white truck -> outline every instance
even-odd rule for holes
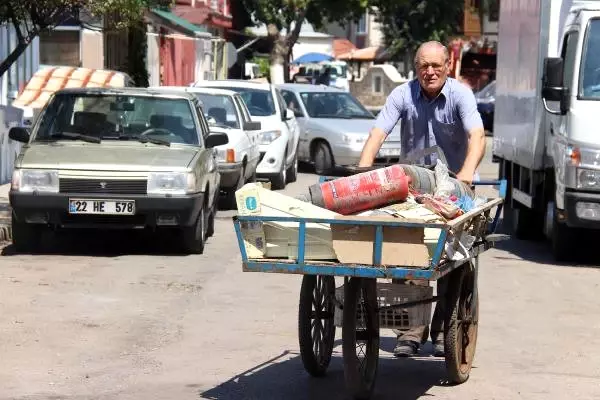
[[[495,161],[499,162],[499,176],[509,181],[504,215],[517,237],[523,239],[550,239],[554,256],[557,261],[567,261],[575,253],[579,235],[586,234],[599,235],[600,225],[600,1],[535,0],[529,1],[504,1],[500,2],[499,37],[493,154]]]

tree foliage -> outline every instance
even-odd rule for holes
[[[10,55],[0,63],[0,77],[4,74],[23,52],[35,37],[42,32],[52,29],[74,15],[80,10],[84,9],[93,16],[100,16],[117,14],[119,18],[114,25],[117,29],[133,25],[139,22],[147,8],[157,6],[168,6],[172,0],[0,0],[0,24],[9,24],[14,27],[17,38],[17,45]]]
[[[413,54],[421,43],[431,40],[437,40],[445,43],[449,37],[456,34],[460,31],[464,6],[464,0],[421,0],[417,1],[405,0],[392,1],[386,0],[376,0],[371,2],[378,8],[377,17],[382,26],[386,45],[393,58],[399,59],[407,54]]]
[[[317,31],[330,21],[345,23],[352,20],[358,20],[365,12],[369,4],[369,0],[243,0],[245,6],[252,14],[255,21],[266,26],[268,38],[273,44],[273,49],[271,53],[271,65],[277,64],[281,65],[286,64],[287,58],[291,53],[293,46],[297,42],[301,27],[306,19]],[[282,34],[283,29],[287,32]]]

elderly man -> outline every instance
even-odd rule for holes
[[[401,121],[401,150],[404,155],[436,145],[442,149],[446,158],[449,170],[455,173],[460,180],[469,183],[476,179],[476,170],[484,155],[485,149],[485,137],[483,123],[477,108],[473,92],[463,84],[448,76],[450,67],[448,49],[439,42],[431,41],[421,45],[417,51],[414,61],[417,78],[399,86],[392,91],[377,118],[362,151],[359,167],[371,167],[382,144],[400,119]],[[393,353],[397,356],[412,356],[418,354],[419,346],[427,340],[426,325],[406,331],[397,331],[398,341]],[[435,356],[443,356],[444,352],[443,335],[444,301],[437,302],[431,325],[431,337]],[[435,164],[435,155],[425,156],[425,164]],[[438,292],[443,292],[444,279],[438,283]],[[414,281],[418,284],[428,284]]]

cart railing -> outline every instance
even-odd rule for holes
[[[347,218],[342,217],[338,219],[322,218],[259,216],[234,216],[233,221],[244,268],[248,271],[274,272],[347,276],[407,278],[418,279],[432,279],[440,276],[459,266],[469,258],[465,258],[462,262],[452,261],[452,267],[440,265],[444,252],[449,233],[454,233],[456,246],[460,238],[461,233],[470,222],[484,214],[488,214],[492,208],[496,207],[496,213],[490,224],[486,218],[485,234],[478,236],[474,245],[475,253],[485,249],[485,236],[495,232],[506,193],[506,181],[481,181],[472,183],[476,185],[498,186],[499,196],[446,223],[429,223],[405,221],[364,219],[354,216]],[[338,263],[322,261],[314,262],[305,260],[306,225],[312,223],[334,225],[371,226],[375,228],[375,237],[373,243],[373,252],[372,265],[342,265]],[[403,268],[399,266],[385,265],[381,263],[384,238],[384,227],[409,228],[433,228],[442,230],[429,265],[422,268]],[[247,254],[241,224],[250,222],[289,222],[298,224],[298,237],[297,254],[292,260],[286,259],[249,259]]]

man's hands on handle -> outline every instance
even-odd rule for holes
[[[472,183],[476,170],[484,156],[486,148],[486,144],[485,133],[483,127],[478,127],[469,132],[469,142],[465,161],[460,171],[456,174],[458,179],[468,184]]]
[[[385,140],[386,136],[385,132],[381,129],[376,127],[370,130],[369,136],[363,148],[358,166],[359,167],[371,167],[381,146]]]

